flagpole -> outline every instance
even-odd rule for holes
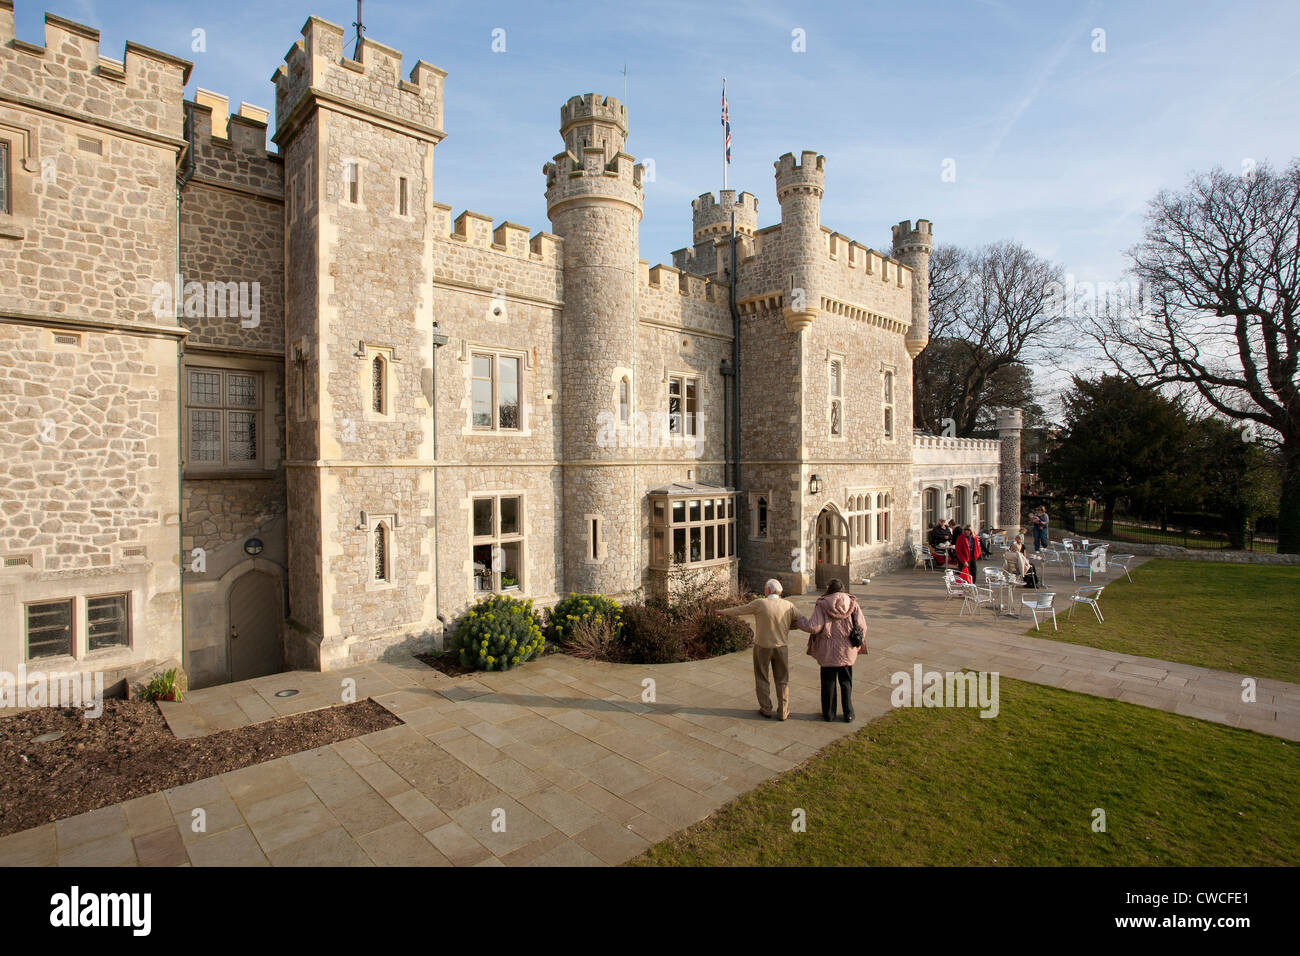
[[[723,190],[727,190],[727,125],[729,118],[729,110],[726,97],[726,81],[724,75],[723,80],[723,103],[724,109],[723,132]]]

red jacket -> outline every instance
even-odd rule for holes
[[[982,553],[977,538],[963,534],[957,539],[955,546],[955,555],[960,564],[967,565],[981,557]]]

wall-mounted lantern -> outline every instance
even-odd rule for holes
[[[952,493],[947,493],[945,499],[945,503],[946,509],[951,510],[954,506],[954,497]]]
[[[809,493],[815,496],[821,494],[823,487],[823,482],[819,475],[815,474],[810,476],[809,485]]]

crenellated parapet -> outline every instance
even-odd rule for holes
[[[572,97],[561,109],[561,134],[565,140],[566,149],[543,167],[547,186],[546,193],[549,215],[553,222],[566,207],[592,202],[620,202],[632,206],[639,220],[643,200],[642,185],[643,167],[624,151],[627,133],[625,108],[616,98],[588,94]]]
[[[435,239],[452,241],[468,249],[476,249],[520,260],[526,260],[559,268],[562,239],[552,233],[540,230],[530,236],[530,228],[507,220],[493,228],[493,218],[470,210],[465,210],[452,219],[451,207],[441,203],[434,203],[431,230]]]
[[[809,194],[820,200],[824,193],[825,157],[810,150],[803,150],[798,161],[792,153],[783,154],[775,163],[776,188],[778,201],[784,203],[787,196],[794,194]]]
[[[278,198],[283,196],[283,157],[266,149],[268,111],[247,103],[241,103],[237,112],[231,114],[226,96],[200,88],[196,91],[194,100],[188,102],[192,127],[188,132],[193,154],[192,181],[228,186]]]
[[[100,55],[100,31],[53,14],[45,14],[43,46],[16,38],[13,0],[0,0],[0,74],[4,75],[6,89],[23,91],[23,96],[92,123],[110,124],[179,142],[183,135],[183,90],[193,67],[189,61],[128,41],[120,61]]]
[[[355,60],[345,46],[345,30],[340,26],[311,16],[302,29],[302,37],[286,52],[285,61],[271,77],[276,89],[276,142],[284,142],[315,100],[360,109],[378,119],[400,125],[406,132],[437,142],[443,138],[443,83],[446,72],[422,60],[417,61],[406,80],[401,77],[402,54],[397,50],[369,39],[363,40]]]

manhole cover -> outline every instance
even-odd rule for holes
[[[60,739],[65,733],[65,731],[52,731],[37,736],[33,738],[35,742],[51,742]]]
[[[295,696],[299,691],[295,689],[285,689],[275,693],[275,697],[284,698]]]

